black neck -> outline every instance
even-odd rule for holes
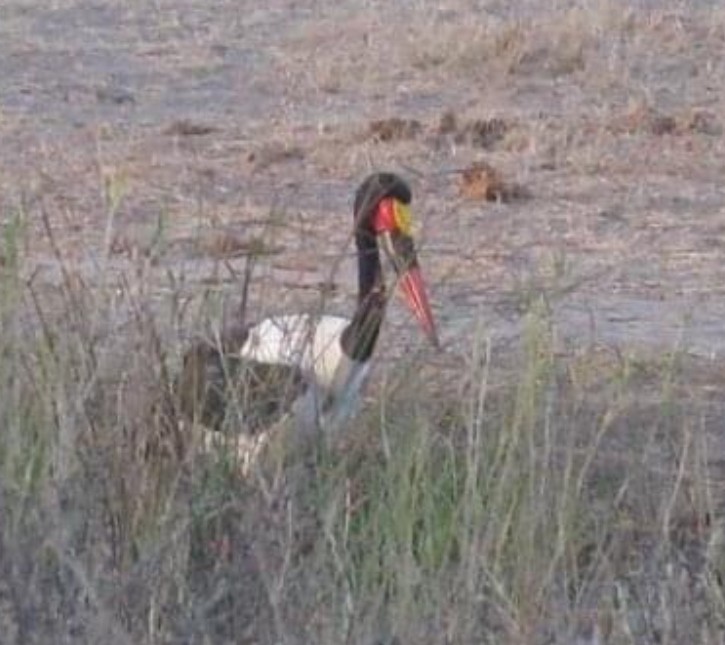
[[[375,235],[366,231],[359,231],[356,236],[356,243],[358,255],[358,303],[350,324],[343,331],[341,342],[343,351],[350,359],[363,362],[369,360],[375,347],[385,310],[386,297],[379,251]]]

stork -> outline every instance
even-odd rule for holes
[[[439,346],[436,327],[412,237],[411,190],[403,179],[392,173],[375,173],[366,178],[355,193],[353,231],[357,251],[358,279],[357,305],[351,317],[298,313],[269,317],[251,325],[228,330],[218,347],[199,343],[186,353],[179,383],[182,411],[213,430],[219,430],[230,419],[230,412],[242,415],[236,422],[247,439],[256,441],[281,419],[292,414],[299,434],[308,434],[320,428],[337,428],[352,416],[369,373],[371,360],[388,304],[388,293],[383,275],[380,248],[390,262],[407,303],[432,345]]]

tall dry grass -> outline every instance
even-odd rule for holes
[[[283,468],[262,466],[258,477],[243,479],[227,456],[174,450],[175,410],[168,403],[184,345],[169,334],[143,285],[114,280],[88,286],[58,250],[59,284],[51,291],[34,284],[24,269],[24,217],[21,211],[3,228],[0,361],[0,615],[5,643],[311,643],[645,643],[720,642],[725,615],[722,588],[722,536],[718,491],[711,452],[712,400],[691,385],[692,367],[678,351],[658,361],[594,351],[562,351],[542,299],[530,298],[525,333],[516,347],[498,348],[480,328],[459,371],[436,376],[417,355],[388,368],[379,393],[341,437],[303,454],[286,453]],[[122,333],[110,318],[127,311]],[[195,324],[171,305],[180,325]]]

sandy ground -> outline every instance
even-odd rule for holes
[[[0,202],[5,220],[22,208],[31,228],[28,269],[38,283],[58,281],[58,270],[40,221],[46,213],[63,253],[87,279],[143,272],[163,297],[171,275],[181,278],[188,298],[210,289],[237,296],[231,271],[242,272],[245,251],[261,236],[274,253],[260,260],[254,301],[273,311],[316,302],[332,281],[337,289],[324,306],[331,311],[349,312],[354,291],[354,266],[348,257],[332,276],[330,261],[349,251],[348,226],[352,191],[370,169],[397,169],[412,181],[421,236],[421,254],[445,343],[463,350],[478,319],[495,336],[516,336],[523,311],[543,293],[554,311],[562,335],[580,341],[671,349],[676,343],[708,357],[724,351],[725,172],[723,85],[725,77],[725,12],[714,3],[569,3],[470,1],[271,2],[163,0],[120,4],[103,0],[5,1],[0,12]],[[490,163],[506,181],[521,184],[529,197],[489,202],[461,189],[461,171],[475,161]],[[392,118],[409,121],[387,129],[373,122]],[[406,315],[396,307],[394,325]]]

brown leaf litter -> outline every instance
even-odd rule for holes
[[[191,136],[204,136],[218,131],[220,129],[215,126],[208,124],[193,121],[185,119],[181,119],[173,122],[164,130],[164,134],[174,136],[180,136],[184,137]]]
[[[217,260],[248,256],[276,255],[284,251],[286,247],[271,245],[261,238],[257,237],[243,237],[229,231],[216,230],[203,233],[193,240],[184,240],[180,242],[189,244],[192,256],[201,257],[210,257]]]
[[[490,150],[503,140],[511,128],[511,124],[498,117],[471,120],[460,123],[454,112],[450,110],[441,115],[437,131],[440,136],[452,136],[454,141],[459,144],[469,145],[475,147],[481,147]]]
[[[694,108],[679,114],[670,114],[664,113],[644,102],[638,102],[630,107],[624,114],[613,117],[607,129],[616,134],[631,134],[644,133],[656,136],[673,135],[680,135],[690,133],[705,134],[715,136],[722,134],[722,126],[715,115],[707,110]]]
[[[416,139],[428,129],[433,142],[439,141],[443,138],[451,138],[456,144],[483,148],[488,150],[492,149],[505,139],[508,134],[513,128],[513,123],[499,117],[473,119],[461,121],[451,109],[442,114],[437,126],[431,125],[427,126],[416,119],[394,117],[370,121],[366,136],[370,137],[379,142],[392,142]]]
[[[264,170],[273,165],[293,161],[302,161],[305,157],[305,152],[301,147],[277,142],[270,142],[263,145],[248,154],[247,161],[253,165],[253,171],[258,172]]]
[[[372,121],[369,126],[369,135],[382,142],[386,142],[413,139],[421,133],[423,129],[422,123],[415,119],[407,119],[396,117]]]
[[[459,193],[464,199],[508,202],[518,199],[523,199],[530,196],[529,190],[517,183],[506,181],[498,170],[486,162],[478,161],[461,171],[459,186]]]

